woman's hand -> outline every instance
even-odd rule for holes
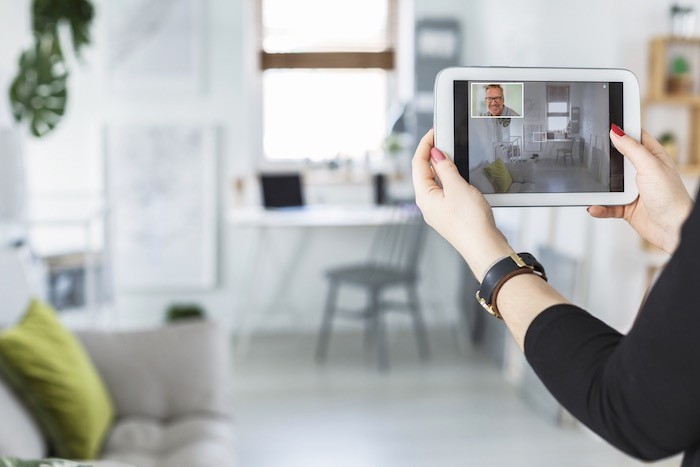
[[[616,125],[610,133],[611,140],[617,149],[632,162],[637,172],[636,179],[639,195],[636,200],[626,206],[590,206],[589,211],[591,216],[599,218],[623,218],[647,241],[669,253],[674,253],[680,239],[680,231],[693,206],[693,202],[684,185],[673,162],[662,146],[644,130],[641,144],[625,134]]]
[[[481,282],[486,271],[493,262],[512,253],[512,249],[503,235],[496,227],[491,207],[480,192],[463,179],[454,163],[434,147],[433,130],[430,130],[420,141],[412,162],[413,168],[413,181],[416,194],[416,201],[424,216],[426,222],[455,247],[468,263],[477,279]],[[435,181],[436,174],[440,181],[442,188]]]

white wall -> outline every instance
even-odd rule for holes
[[[85,65],[72,71],[70,107],[66,119],[55,133],[40,141],[26,140],[30,188],[37,193],[44,190],[74,190],[84,193],[98,193],[102,187],[102,130],[109,122],[134,121],[149,122],[181,120],[217,124],[221,130],[219,193],[222,219],[230,201],[229,182],[234,175],[251,172],[261,153],[259,87],[255,66],[254,23],[250,1],[206,0],[205,91],[195,96],[169,95],[133,96],[112,94],[104,81],[104,25],[98,9],[106,0],[99,0],[94,44],[87,49]],[[516,1],[415,0],[415,17],[455,17],[463,21],[463,65],[627,67],[638,75],[644,93],[646,82],[647,47],[650,37],[667,32],[669,2],[620,0],[562,1],[548,0]],[[513,241],[517,249],[535,249],[542,241],[550,243],[587,262],[581,303],[622,329],[629,325],[641,298],[644,269],[639,259],[636,235],[621,221],[591,221],[583,208],[500,211],[497,216],[502,224],[520,229]],[[218,289],[202,294],[120,294],[118,300],[124,319],[157,322],[166,303],[173,298],[199,300],[219,315],[230,315],[240,304],[239,287],[246,247],[245,232],[231,233],[222,220],[219,228],[221,281]],[[318,272],[324,265],[363,255],[372,232],[368,231],[343,233],[319,232],[320,241],[325,247],[309,256],[304,279],[296,281],[292,301],[306,316],[299,322],[315,326],[326,286]],[[432,235],[424,266],[428,279],[422,292],[436,308],[435,316],[448,315],[459,285],[457,257],[442,240]],[[0,0],[0,85],[6,90],[20,50],[29,43],[29,0]],[[0,124],[9,124],[6,111],[1,111]],[[291,241],[281,237],[281,248],[286,251]],[[5,91],[0,92],[0,105],[5,108]],[[700,1],[688,2],[700,9]]]

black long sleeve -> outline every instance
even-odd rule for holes
[[[655,284],[629,333],[624,336],[580,308],[570,305],[553,306],[541,313],[530,326],[525,337],[525,354],[530,364],[549,390],[565,408],[591,429],[618,448],[636,457],[647,460],[658,459],[685,451],[683,467],[700,466],[700,284],[698,268],[700,257],[700,210],[697,204],[682,229],[680,245]]]

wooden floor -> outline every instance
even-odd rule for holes
[[[615,450],[584,428],[574,425],[560,427],[546,415],[528,406],[515,388],[504,380],[498,367],[487,358],[460,346],[450,330],[431,331],[432,360],[424,364],[419,361],[411,334],[398,331],[391,336],[391,372],[380,375],[371,354],[361,349],[361,333],[346,332],[332,340],[328,364],[320,367],[313,362],[314,336],[269,335],[257,337],[248,353],[235,361],[235,395],[238,433],[239,466],[244,467],[431,467],[498,466],[543,467],[588,466],[592,467],[649,465],[633,460]],[[653,465],[677,466],[681,461],[677,458]]]

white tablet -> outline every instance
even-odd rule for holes
[[[463,177],[482,192],[492,206],[622,205],[633,201],[637,194],[633,165],[611,144],[609,133],[612,124],[616,124],[637,141],[641,138],[639,84],[633,73],[620,69],[506,68],[482,67],[456,67],[443,70],[436,77],[434,120],[435,146],[454,161]]]

